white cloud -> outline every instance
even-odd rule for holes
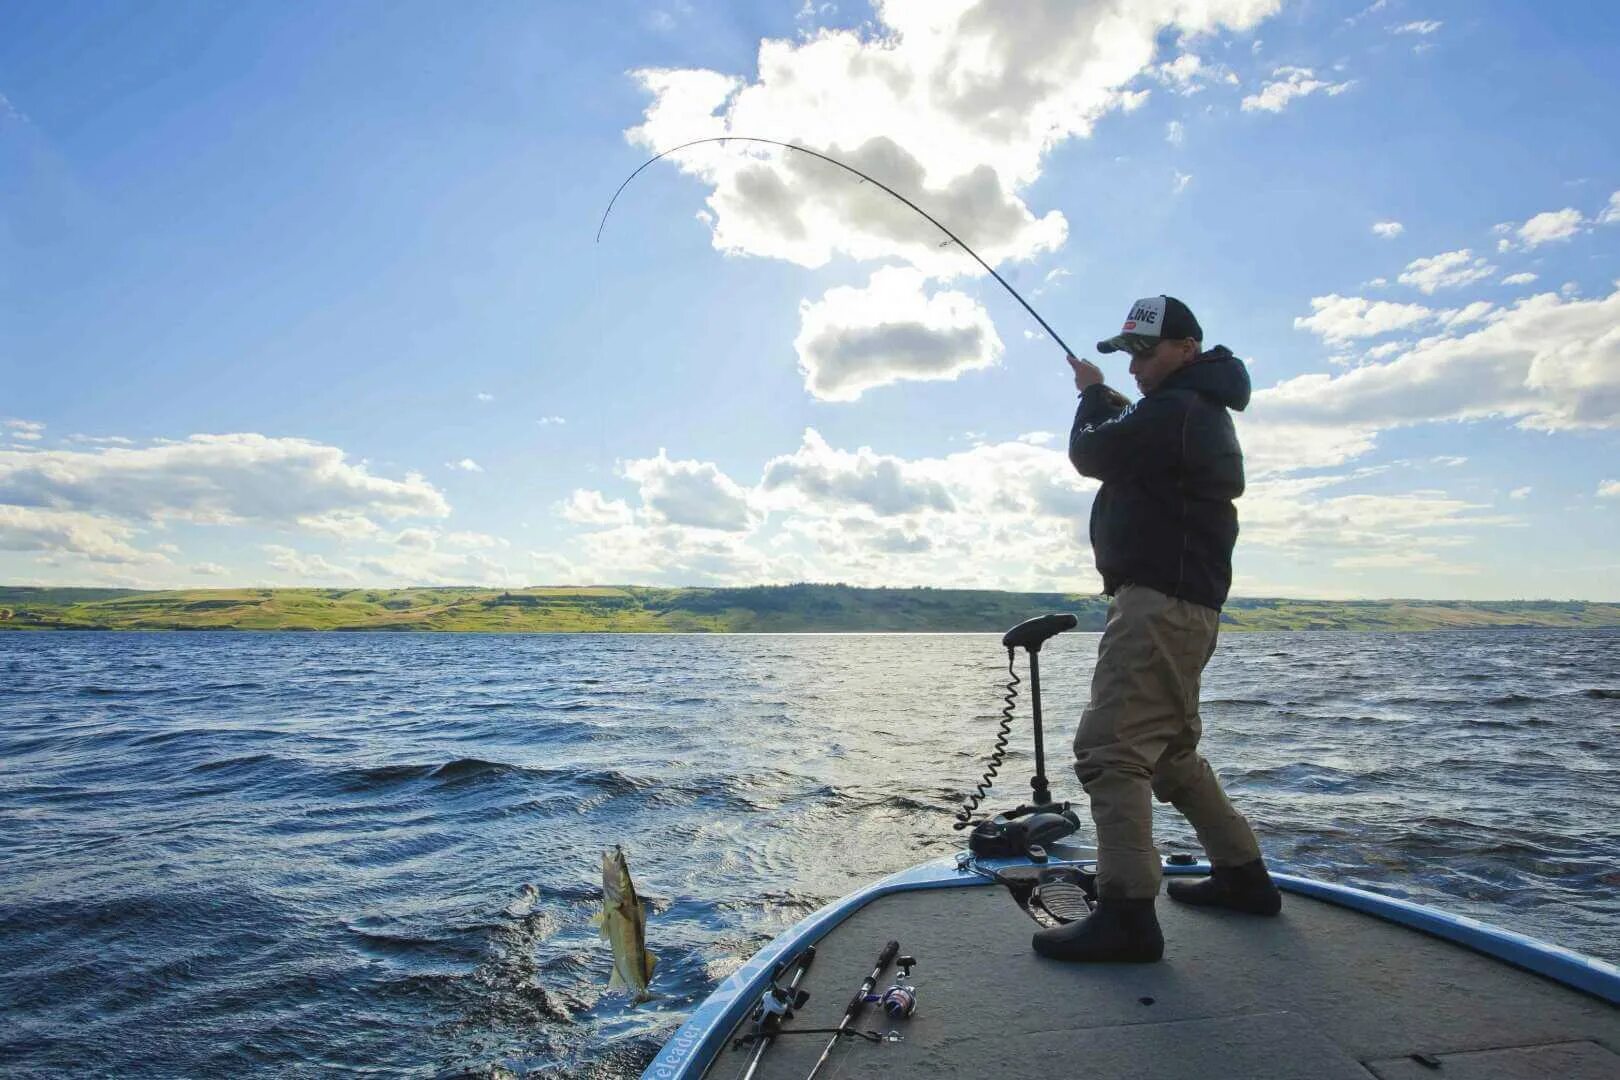
[[[1610,498],[1620,498],[1620,480],[1603,480],[1598,486],[1596,493],[1597,497]]]
[[[629,525],[633,518],[630,507],[623,500],[609,500],[601,492],[580,489],[574,491],[566,502],[558,504],[558,511],[564,519],[577,524],[594,525]]]
[[[1400,34],[1430,35],[1439,30],[1443,25],[1442,21],[1433,20],[1412,21],[1393,28],[1393,32]]]
[[[142,448],[109,447],[96,450],[0,451],[0,503],[83,512],[136,521],[184,521],[202,524],[262,523],[292,527],[336,513],[388,518],[447,516],[449,508],[442,495],[422,476],[408,472],[402,481],[373,475],[364,464],[350,463],[342,450],[303,439],[273,438],[256,434],[201,435]]]
[[[539,419],[535,422],[540,426],[545,426],[562,425],[566,424],[565,418],[558,416],[547,416]]]
[[[490,587],[508,587],[525,584],[524,577],[479,551],[449,552],[436,549],[403,547],[388,553],[359,559],[356,564],[356,576],[363,572],[368,583],[401,586],[432,586],[455,585]]]
[[[896,457],[879,455],[864,447],[853,453],[833,449],[814,429],[806,429],[801,447],[792,454],[775,457],[766,463],[760,487],[766,505],[776,509],[817,504],[825,506],[857,506],[879,516],[891,516],[930,510],[949,513],[955,506],[945,485]]]
[[[1459,309],[1450,309],[1438,314],[1439,322],[1448,327],[1487,320],[1496,309],[1496,305],[1488,301],[1475,301]]]
[[[313,553],[303,553],[284,545],[266,544],[261,546],[267,555],[266,562],[271,568],[292,576],[298,583],[304,585],[338,583],[350,583],[357,580],[357,574],[351,569],[333,564],[321,555]]]
[[[628,133],[635,144],[661,150],[696,137],[768,132],[848,161],[926,206],[991,263],[1054,249],[1066,239],[1067,222],[1056,210],[1037,216],[1017,193],[1039,176],[1044,154],[1068,138],[1088,136],[1100,117],[1145,101],[1146,92],[1125,87],[1152,66],[1157,38],[1170,31],[1190,34],[1251,27],[1278,8],[1280,0],[1151,0],[1126,6],[1107,4],[993,5],[957,0],[886,0],[875,7],[876,22],[865,30],[827,29],[800,41],[762,41],[753,82],[703,70],[643,70],[635,74],[653,99],[640,126]],[[939,248],[940,233],[896,201],[809,155],[731,145],[698,147],[673,155],[679,168],[709,184],[714,246],[724,251],[769,256],[818,267],[840,252],[863,260],[901,255],[931,275],[977,274],[978,267],[959,252]]]
[[[381,532],[381,527],[362,513],[351,511],[333,511],[325,514],[301,516],[295,520],[298,527],[306,531],[332,536],[344,540],[361,540],[373,538]]]
[[[1313,69],[1289,66],[1277,68],[1273,73],[1275,81],[1266,83],[1258,94],[1246,96],[1241,101],[1242,111],[1264,111],[1280,113],[1295,99],[1319,92],[1335,97],[1352,87],[1353,82],[1333,83],[1315,78]]]
[[[71,434],[67,437],[67,441],[92,445],[123,446],[135,446],[135,440],[120,436],[92,436],[81,434]]]
[[[1538,275],[1531,272],[1519,272],[1507,276],[1502,279],[1503,285],[1516,285],[1532,283],[1538,279]]]
[[[1375,222],[1371,227],[1371,231],[1380,238],[1392,239],[1401,235],[1404,230],[1404,226],[1400,221],[1387,221]]]
[[[1606,206],[1597,216],[1596,223],[1604,225],[1620,223],[1620,190],[1612,193]]]
[[[1520,240],[1526,248],[1533,248],[1541,244],[1569,239],[1578,232],[1585,219],[1578,211],[1571,207],[1560,210],[1540,213],[1527,220],[1516,232]]]
[[[494,399],[494,395],[484,392],[478,392],[475,396],[477,401],[484,402],[492,402]]]
[[[458,461],[446,463],[446,467],[452,469],[465,472],[476,473],[481,473],[485,470],[473,459],[464,457]]]
[[[755,523],[746,492],[710,462],[671,460],[661,448],[657,457],[623,462],[620,467],[621,474],[639,485],[644,512],[653,520],[676,526],[726,531],[745,531]]]
[[[1033,431],[1017,436],[1017,441],[1031,445],[1040,446],[1050,445],[1057,437],[1056,433],[1045,431]]]
[[[433,530],[421,527],[413,527],[404,529],[394,538],[393,543],[398,547],[423,551],[431,551],[437,549],[437,536]]]
[[[1312,315],[1294,318],[1294,326],[1315,333],[1329,343],[1340,344],[1359,338],[1372,337],[1430,320],[1435,316],[1435,311],[1422,305],[1367,300],[1361,297],[1341,297],[1335,293],[1324,297],[1311,298]]]
[[[1286,423],[1269,416],[1240,414],[1234,417],[1244,452],[1245,468],[1251,479],[1261,479],[1273,475],[1305,470],[1332,468],[1346,464],[1372,451],[1376,444],[1377,429],[1370,425],[1315,423]]]
[[[1432,295],[1437,289],[1461,286],[1488,278],[1496,272],[1496,268],[1488,264],[1484,257],[1475,257],[1467,248],[1413,260],[1398,277],[1399,282],[1415,287],[1426,294]]]
[[[94,562],[109,564],[141,564],[164,563],[168,561],[161,553],[136,549],[130,542],[138,531],[127,523],[80,511],[0,504],[0,551],[36,552],[48,556],[79,556]]]
[[[1180,146],[1184,144],[1185,132],[1183,123],[1177,119],[1167,122],[1166,129],[1166,139],[1171,145]]]
[[[1185,174],[1175,170],[1172,191],[1173,194],[1179,194],[1183,192],[1193,178],[1191,174]]]
[[[19,419],[5,419],[0,421],[0,429],[12,438],[22,441],[32,442],[42,439],[46,425],[42,422]]]
[[[1509,492],[1509,498],[1517,501],[1521,501],[1527,498],[1531,493],[1533,488],[1529,485],[1516,488]]]
[[[1441,455],[1430,458],[1431,463],[1444,467],[1458,467],[1467,463],[1468,459],[1466,456],[1451,455]]]
[[[1567,208],[1539,213],[1516,227],[1512,222],[1501,223],[1493,228],[1500,238],[1497,244],[1498,250],[1504,252],[1520,248],[1531,249],[1546,243],[1568,240],[1579,232],[1588,222],[1577,209]],[[1599,214],[1598,223],[1604,223],[1610,210],[1606,209]]]
[[[1278,478],[1253,484],[1240,504],[1245,545],[1345,570],[1407,569],[1473,571],[1454,554],[1470,539],[1462,530],[1502,524],[1506,519],[1487,513],[1489,507],[1449,496],[1441,491],[1418,491],[1393,494],[1325,494],[1345,477]]]
[[[511,547],[510,541],[495,535],[474,531],[460,530],[447,533],[443,538],[445,545],[453,549],[464,550],[483,550],[506,549]]]
[[[1212,77],[1215,73],[1212,69],[1206,66],[1198,55],[1191,53],[1183,53],[1173,60],[1160,64],[1153,68],[1154,76],[1183,96],[1194,94],[1203,89],[1201,80]]]
[[[844,401],[856,400],[865,390],[905,380],[954,379],[964,371],[993,367],[1005,348],[985,310],[969,296],[952,290],[925,294],[923,274],[904,268],[882,268],[874,273],[867,288],[834,287],[818,301],[801,304],[801,329],[794,343],[807,389],[818,399]]]
[[[225,566],[212,562],[201,562],[188,565],[187,570],[191,573],[203,576],[215,577],[224,576],[229,572]]]
[[[1492,314],[1484,326],[1465,334],[1448,332],[1425,339],[1391,362],[1364,366],[1341,375],[1307,374],[1256,393],[1254,408],[1281,423],[1355,425],[1373,429],[1497,416],[1516,420],[1521,427],[1549,430],[1620,427],[1620,288],[1599,300],[1568,299],[1549,293],[1526,298]]]

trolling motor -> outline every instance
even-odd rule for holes
[[[989,858],[1027,856],[1040,863],[1046,860],[1045,845],[1077,831],[1080,821],[1068,802],[1054,803],[1044,768],[1044,749],[1037,653],[1046,640],[1079,624],[1076,615],[1056,612],[1024,621],[1005,633],[1001,644],[1007,649],[1009,676],[1000,725],[988,768],[972,794],[968,795],[952,826],[958,830],[973,826],[968,845],[974,855]],[[1028,651],[1036,774],[1031,778],[1032,802],[975,822],[973,815],[995,781],[1007,751],[1019,679],[1013,666],[1018,647]]]

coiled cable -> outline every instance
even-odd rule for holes
[[[1021,682],[1014,669],[1015,649],[1008,648],[1008,672],[1010,680],[1006,685],[1005,703],[989,764],[974,792],[965,797],[962,809],[957,812],[952,828],[959,831],[973,825],[973,814],[993,786],[1007,752],[1018,686]]]

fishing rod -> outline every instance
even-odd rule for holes
[[[865,979],[852,999],[844,1015],[827,1046],[805,1080],[813,1080],[828,1059],[831,1052],[845,1031],[864,1007],[868,997],[873,991],[883,972],[896,957],[899,947],[897,940],[890,940],[884,947],[871,974]]]
[[[853,167],[826,154],[788,142],[748,136],[726,136],[696,139],[667,149],[655,155],[632,172],[619,186],[603,215],[596,237],[598,244],[607,219],[619,195],[639,173],[665,156],[696,145],[707,143],[737,141],[761,143],[781,147],[806,154],[839,167],[886,192],[926,219],[969,255],[1021,304],[1051,338],[1071,356],[1077,355],[1031,306],[1000,274],[941,222],[911,200],[880,181]]]
[[[758,1029],[754,1035],[756,1046],[753,1056],[740,1080],[753,1080],[764,1053],[794,1010],[802,1006],[809,995],[798,988],[816,953],[816,947],[812,945],[806,947],[798,959],[798,966],[788,987],[783,991],[773,978],[771,986],[762,998],[760,1006],[761,1016]]]

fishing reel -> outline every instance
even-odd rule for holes
[[[1040,863],[1046,860],[1045,846],[1076,831],[1081,823],[1067,802],[1054,803],[1046,777],[1038,663],[1038,653],[1046,640],[1079,624],[1076,615],[1056,612],[1024,621],[1007,632],[1001,641],[1008,653],[1008,682],[997,736],[988,768],[956,816],[953,827],[959,830],[972,826],[968,845],[973,854],[985,858],[1029,857]],[[1033,801],[985,820],[974,821],[973,814],[994,783],[1007,752],[1019,679],[1013,666],[1017,648],[1028,651],[1035,764],[1035,775],[1030,779]]]
[[[869,995],[867,1001],[876,1001],[891,1019],[906,1019],[912,1016],[915,1011],[917,1003],[916,987],[909,983],[912,968],[917,964],[914,957],[908,955],[899,957],[897,963],[901,969],[894,982],[882,995]]]
[[[809,991],[797,987],[802,974],[797,974],[790,986],[784,987],[779,982],[789,965],[785,962],[777,967],[767,988],[762,995],[751,1016],[756,1025],[765,1025],[775,1016],[779,1025],[806,1003],[810,996]],[[799,965],[801,970],[808,967],[808,958],[800,958]],[[813,957],[813,946],[809,951]]]

